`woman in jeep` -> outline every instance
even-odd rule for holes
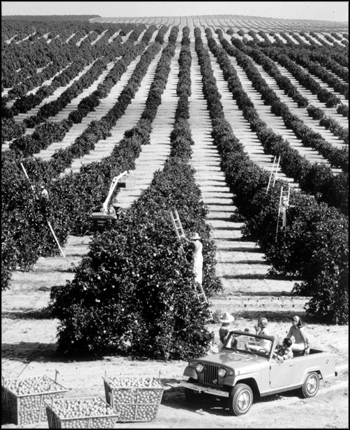
[[[292,348],[293,352],[297,352],[300,355],[306,355],[310,352],[309,344],[309,340],[307,335],[305,331],[301,320],[299,316],[294,316],[292,320],[293,322],[291,327],[286,337],[287,338],[294,337],[294,343],[292,344]]]
[[[257,335],[271,336],[267,328],[268,324],[268,320],[263,317],[258,320],[258,322],[256,326],[254,326],[256,332],[256,336]],[[254,351],[258,350],[262,348],[266,350],[267,351],[269,350],[271,345],[270,341],[263,339],[259,339],[257,343],[247,343],[246,348],[250,350]]]

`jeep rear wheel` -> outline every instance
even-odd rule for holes
[[[253,393],[251,388],[247,385],[242,383],[243,384],[237,384],[232,390],[229,397],[229,408],[231,413],[236,416],[243,415],[247,413],[251,407],[253,403]]]
[[[320,381],[318,373],[314,372],[313,372],[309,374],[308,375],[304,383],[301,388],[301,393],[302,397],[306,398],[310,398],[315,396],[317,393],[319,389],[320,383]]]

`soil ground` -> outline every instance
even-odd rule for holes
[[[118,356],[105,356],[98,360],[69,361],[58,358],[55,352],[55,344],[58,321],[47,317],[45,309],[49,300],[50,286],[63,284],[65,279],[72,279],[73,274],[66,271],[60,262],[60,258],[48,258],[39,260],[32,273],[15,272],[10,290],[3,292],[2,297],[2,377],[7,378],[26,377],[36,375],[47,375],[53,379],[58,370],[57,381],[69,390],[65,397],[83,397],[97,395],[105,398],[103,376],[147,376],[159,378],[164,385],[165,389],[156,420],[150,422],[116,423],[115,428],[348,428],[348,327],[313,323],[306,320],[306,328],[313,345],[332,353],[340,370],[339,376],[330,382],[322,383],[318,395],[312,399],[301,399],[295,391],[269,397],[255,403],[247,415],[240,417],[231,416],[225,404],[210,396],[194,404],[186,402],[183,388],[179,386],[179,381],[187,379],[182,376],[186,361],[172,361],[166,362],[146,360],[140,361]],[[290,321],[284,316],[279,317],[275,315],[269,324],[270,332],[282,338],[290,326]],[[237,315],[233,326],[239,328],[252,327],[257,321],[245,315],[241,317]],[[2,428],[30,428],[34,426],[22,426],[9,423],[3,418]],[[217,340],[219,324],[210,324],[209,329],[214,331]],[[48,428],[48,422],[36,424],[35,428]]]

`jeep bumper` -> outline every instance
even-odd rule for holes
[[[229,393],[226,391],[220,390],[210,387],[202,386],[198,384],[181,381],[180,385],[188,389],[199,392],[200,393],[204,393],[222,397],[229,397]]]

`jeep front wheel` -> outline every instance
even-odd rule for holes
[[[243,415],[247,413],[251,407],[253,403],[253,393],[251,389],[248,385],[241,383],[243,384],[237,384],[232,390],[229,397],[229,408],[231,413],[236,416]]]
[[[301,388],[301,393],[302,397],[306,398],[310,398],[315,396],[317,393],[319,389],[320,383],[320,381],[318,373],[314,372],[313,372],[309,374],[308,375],[304,383]]]

